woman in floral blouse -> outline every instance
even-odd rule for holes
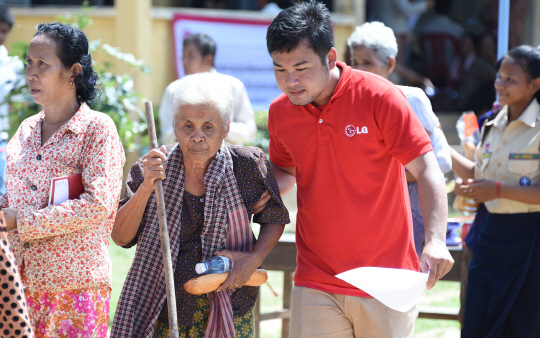
[[[97,75],[92,69],[87,37],[79,30],[65,24],[52,23],[38,25],[38,31],[30,43],[27,58],[26,78],[34,101],[43,107],[42,111],[24,121],[7,147],[7,194],[3,196],[0,205],[4,210],[9,237],[26,290],[26,295],[31,322],[37,337],[106,337],[109,318],[109,303],[111,287],[111,262],[108,253],[109,238],[116,214],[122,179],[122,170],[125,160],[122,145],[113,122],[107,115],[89,109],[89,104],[99,95],[96,87]],[[52,178],[78,174],[82,174],[83,193],[77,198],[67,200],[57,205],[48,204]]]

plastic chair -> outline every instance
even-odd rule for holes
[[[420,36],[419,42],[424,56],[425,66],[425,75],[432,81],[435,86],[451,88],[453,85],[450,75],[451,67],[455,58],[459,56],[460,43],[458,39],[452,35],[443,33],[425,33]]]

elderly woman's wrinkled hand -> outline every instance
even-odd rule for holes
[[[251,253],[240,252],[236,251],[222,250],[215,253],[215,255],[224,256],[230,258],[232,262],[232,268],[228,278],[216,291],[221,291],[229,289],[237,289],[241,287],[250,279],[252,275],[261,264],[262,262],[257,256]]]
[[[166,146],[161,146],[160,150],[156,149],[152,150],[142,158],[142,162],[144,175],[144,181],[142,186],[146,188],[151,191],[153,191],[155,187],[153,186],[157,178],[163,180],[166,178],[164,164],[166,160]]]

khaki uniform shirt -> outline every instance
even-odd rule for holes
[[[480,143],[476,150],[476,157],[475,178],[493,180],[502,184],[518,186],[535,186],[540,185],[540,104],[534,98],[531,103],[517,120],[508,123],[508,106],[504,107],[494,120],[487,122],[486,126],[492,125],[483,142]],[[529,204],[507,199],[495,199],[484,203],[490,213],[521,213],[540,212],[540,204]],[[482,134],[486,131],[484,126]]]

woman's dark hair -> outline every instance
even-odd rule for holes
[[[87,38],[83,32],[77,28],[61,23],[50,23],[46,24],[42,23],[38,27],[38,32],[33,36],[44,35],[52,39],[56,42],[56,54],[65,68],[70,69],[76,62],[82,65],[82,71],[74,80],[74,84],[76,88],[77,101],[80,103],[85,102],[91,107],[101,92],[97,87],[98,76],[92,67],[92,61]]]
[[[527,75],[530,80],[540,78],[540,50],[534,47],[526,45],[522,45],[515,48],[509,51],[506,55],[506,57],[509,57],[513,60],[520,65]],[[535,93],[535,97],[540,104],[540,89]],[[499,69],[502,62],[502,58],[497,65]]]
[[[203,33],[194,34],[190,35],[184,39],[183,44],[184,49],[189,43],[195,45],[200,52],[203,58],[208,55],[215,57],[216,51],[216,42],[211,38],[207,35]]]
[[[4,22],[8,24],[9,26],[10,31],[14,24],[14,19],[13,15],[9,12],[8,8],[4,6],[0,6],[0,22]]]
[[[315,0],[310,0],[306,2],[296,2],[294,5],[279,13],[268,28],[266,37],[267,43],[267,48],[269,53],[278,52],[290,52],[296,48],[303,39],[308,39],[313,50],[320,58],[323,65],[326,65],[326,57],[328,53],[334,45],[333,36],[333,29],[329,12],[325,5]]]

